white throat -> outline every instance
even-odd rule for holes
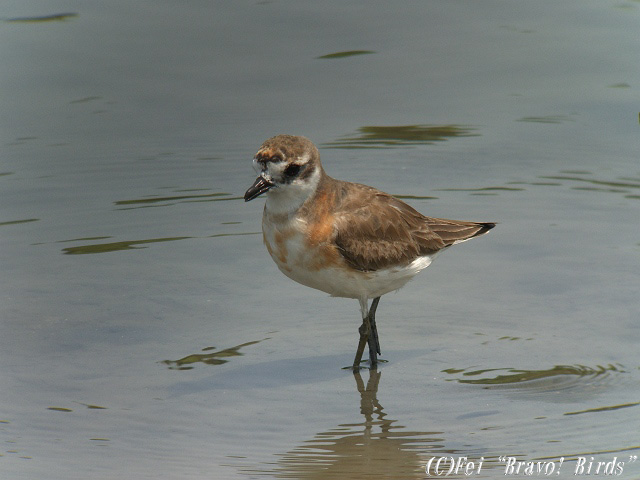
[[[265,208],[270,214],[287,214],[292,213],[298,210],[308,198],[312,196],[315,192],[321,177],[321,168],[315,168],[313,173],[308,177],[303,180],[297,179],[288,184],[279,185],[270,189],[267,193],[267,198]]]

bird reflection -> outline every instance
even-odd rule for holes
[[[429,452],[444,451],[442,432],[409,431],[395,420],[390,419],[377,399],[377,393],[381,375],[380,371],[371,369],[366,386],[359,371],[353,372],[357,390],[360,397],[360,412],[364,418],[362,422],[341,424],[337,427],[317,434],[302,445],[282,455],[275,470],[278,478],[315,479],[344,479],[377,478],[394,479],[423,478],[425,461]]]

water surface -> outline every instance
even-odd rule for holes
[[[0,471],[10,479],[424,478],[429,460],[448,456],[476,462],[475,478],[503,477],[507,460],[552,463],[558,478],[571,478],[587,461],[622,463],[620,478],[639,478],[640,313],[640,165],[638,161],[639,36],[640,6],[636,1],[334,2],[68,2],[4,1],[0,15],[0,113],[0,263]],[[278,133],[305,134],[319,146],[326,171],[334,177],[375,185],[431,216],[500,223],[489,235],[450,250],[400,292],[384,296],[377,313],[384,362],[376,372],[344,370],[355,354],[359,311],[356,301],[331,298],[291,282],[277,271],[261,242],[261,200],[245,204],[241,196],[254,179],[250,160],[263,140]]]

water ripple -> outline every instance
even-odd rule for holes
[[[610,389],[612,383],[619,380],[621,375],[627,373],[624,367],[618,364],[609,364],[592,367],[583,365],[557,365],[549,369],[531,370],[508,368],[496,368],[475,370],[450,368],[442,371],[457,377],[447,380],[472,385],[481,385],[488,389],[506,389],[517,392],[537,395],[551,393],[565,393],[568,397],[584,389],[588,389],[589,393]],[[555,395],[553,400],[563,400]]]

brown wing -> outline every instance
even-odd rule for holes
[[[338,207],[334,217],[334,242],[343,258],[353,267],[362,271],[372,271],[396,265],[406,265],[419,256],[433,254],[455,243],[485,233],[495,225],[469,222],[462,222],[426,217],[395,197],[364,185],[338,182],[337,188],[338,194],[336,199]]]

